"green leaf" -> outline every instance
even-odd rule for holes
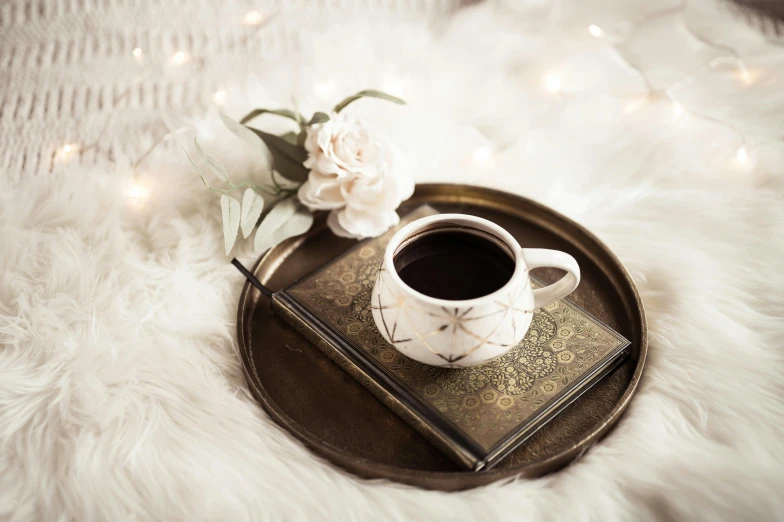
[[[307,139],[307,132],[306,130],[302,130],[297,136],[296,142],[298,146],[304,147],[305,143]]]
[[[243,197],[240,224],[244,239],[249,236],[258,221],[263,209],[264,199],[251,188],[247,188],[244,193]]]
[[[291,131],[290,131],[280,136],[280,137],[286,141],[294,145],[298,144],[297,143],[298,133]]]
[[[286,109],[278,109],[274,110],[262,109],[255,109],[240,120],[240,124],[245,124],[263,114],[273,114],[291,119],[301,125],[304,123],[304,117],[297,112]]]
[[[274,168],[282,175],[291,181],[300,182],[306,181],[308,177],[309,171],[303,164],[307,157],[307,151],[301,147],[290,143],[281,137],[253,128],[247,128],[261,138],[267,146],[272,155]]]
[[[220,198],[223,226],[224,240],[226,255],[230,252],[235,242],[240,222],[240,202],[234,198],[224,194]]]
[[[230,118],[221,112],[221,119],[226,127],[237,136],[254,148],[261,151],[265,158],[274,163],[274,157],[271,158],[271,152],[263,140],[248,127]]]
[[[228,182],[228,174],[224,166],[218,162],[218,161],[207,155],[199,144],[196,137],[194,137],[194,142],[195,150],[202,160],[209,166],[211,171],[220,179],[225,182]]]
[[[295,197],[291,197],[280,202],[268,213],[259,226],[254,239],[254,251],[259,252],[267,250],[287,239],[304,233],[310,228],[313,222],[313,217],[307,209],[299,203]]]
[[[315,112],[307,125],[310,126],[316,124],[324,123],[330,119],[329,115],[325,113],[321,112]]]
[[[346,98],[335,106],[333,112],[338,113],[351,103],[364,97],[370,97],[382,99],[398,104],[405,105],[405,101],[396,97],[377,90],[364,90]]]

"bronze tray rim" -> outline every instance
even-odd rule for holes
[[[523,220],[531,221],[574,244],[573,236],[582,236],[581,243],[592,243],[596,252],[584,251],[611,280],[620,277],[623,288],[619,292],[637,322],[637,335],[632,336],[632,345],[637,345],[637,364],[626,389],[611,411],[598,421],[591,431],[559,452],[515,468],[497,468],[482,472],[462,471],[428,471],[392,466],[352,455],[316,438],[289,417],[257,384],[250,374],[249,347],[245,337],[246,322],[252,286],[246,279],[240,296],[237,319],[237,335],[244,374],[254,397],[274,421],[316,453],[345,470],[364,478],[389,480],[420,487],[447,491],[468,489],[518,477],[537,477],[562,468],[606,435],[620,419],[637,391],[645,366],[648,348],[647,322],[643,303],[633,279],[623,264],[604,242],[580,224],[544,205],[528,198],[500,190],[481,186],[443,183],[423,183],[416,186],[415,197],[436,203],[465,203],[497,209],[501,207]],[[272,249],[258,259],[251,270],[254,275],[268,258],[284,257],[308,237],[309,233]],[[531,219],[530,210],[524,213],[523,208],[533,209],[537,219]],[[604,263],[597,259],[597,252],[606,258]],[[571,234],[564,234],[562,228],[571,229]]]

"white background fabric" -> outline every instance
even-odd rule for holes
[[[781,520],[784,477],[784,419],[781,340],[784,335],[784,183],[784,50],[721,5],[694,0],[685,7],[647,2],[489,2],[460,8],[457,2],[348,0],[272,3],[73,1],[4,2],[0,7],[0,68],[3,76],[0,153],[0,519],[17,520]],[[319,460],[270,421],[248,395],[236,353],[234,321],[242,279],[224,257],[217,197],[203,187],[182,153],[193,134],[177,135],[137,164],[143,153],[170,131],[190,124],[207,150],[226,163],[234,180],[261,179],[260,157],[215,124],[215,91],[225,90],[225,110],[236,117],[253,107],[290,106],[292,92],[304,111],[323,108],[366,86],[385,89],[409,100],[406,108],[368,99],[350,109],[391,134],[417,164],[417,179],[477,183],[514,191],[556,208],[593,230],[617,253],[635,278],[647,309],[651,339],[648,369],[637,396],[617,429],[572,466],[547,477],[446,494],[356,479]],[[250,8],[266,16],[261,28],[241,24]],[[249,263],[255,256],[243,243],[236,254]],[[189,54],[181,66],[170,61],[178,49]],[[282,130],[286,123],[268,118],[269,129]],[[598,39],[587,30],[592,23],[603,31]],[[143,64],[131,53],[139,46]]]

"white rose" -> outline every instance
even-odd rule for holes
[[[314,210],[332,210],[327,222],[333,232],[339,236],[360,238],[377,236],[398,223],[397,206],[413,194],[414,184],[411,169],[407,167],[400,154],[384,135],[370,132],[363,122],[334,113],[329,121],[309,127],[305,146],[310,154],[304,165],[311,169],[308,180],[299,189],[298,196],[302,203]]]
[[[358,177],[375,177],[383,166],[383,144],[373,137],[362,122],[354,118],[349,118],[340,114],[332,114],[329,120],[324,123],[314,125],[309,128],[305,146],[309,156],[304,163],[306,167],[319,172],[324,175],[333,175],[339,179]]]

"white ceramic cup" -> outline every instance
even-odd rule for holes
[[[440,214],[419,219],[405,226],[396,233],[389,242],[377,274],[371,304],[374,320],[383,337],[399,351],[410,358],[429,365],[448,367],[467,367],[482,364],[502,355],[520,342],[528,331],[534,310],[565,297],[577,288],[580,278],[580,267],[571,255],[555,250],[529,248],[523,250],[511,234],[491,221],[473,216],[458,214]],[[445,300],[422,294],[404,283],[395,269],[394,258],[403,247],[431,233],[445,230],[457,230],[478,235],[493,242],[506,251],[515,261],[514,271],[509,281],[501,288],[485,296],[466,300]],[[546,287],[532,290],[528,271],[539,267],[555,267],[568,272],[560,280]]]

